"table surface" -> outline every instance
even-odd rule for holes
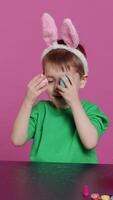
[[[90,194],[96,192],[100,194],[108,194],[113,195],[113,164],[74,164],[52,163],[45,163],[27,162],[5,161],[0,161],[0,196],[2,200],[10,199],[13,200],[90,200],[90,197],[84,198],[82,195],[83,188],[86,183],[89,187]]]

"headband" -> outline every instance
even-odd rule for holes
[[[43,34],[43,38],[46,43],[48,47],[44,50],[41,57],[42,60],[44,56],[52,50],[55,49],[64,49],[76,55],[81,61],[82,62],[85,74],[86,76],[88,73],[88,64],[87,60],[82,52],[79,50],[77,48],[79,44],[79,37],[76,30],[74,26],[69,18],[64,19],[61,31],[62,35],[62,38],[66,44],[67,45],[62,44],[58,44],[57,42],[58,38],[57,28],[54,20],[48,13],[44,13],[42,17],[42,24]]]

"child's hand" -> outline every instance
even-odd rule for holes
[[[79,100],[79,95],[78,93],[79,89],[78,84],[79,78],[79,74],[77,73],[75,77],[71,74],[67,73],[69,74],[65,74],[68,76],[68,79],[67,79],[64,77],[61,78],[65,84],[66,87],[60,86],[62,85],[57,85],[57,89],[58,91],[63,97],[67,103],[67,104],[71,106],[72,104],[76,102],[76,100]]]
[[[32,104],[33,104],[38,96],[47,89],[48,81],[45,75],[41,74],[39,74],[36,76],[28,83],[27,88],[27,93],[25,98]]]

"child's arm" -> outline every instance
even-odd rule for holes
[[[80,102],[81,101],[76,99],[76,101],[75,102],[71,104],[71,107],[74,119],[79,136],[82,142],[85,147],[85,148],[90,149],[94,148],[97,145],[98,141],[98,134],[96,129],[90,121],[83,108]]]
[[[62,77],[62,79],[65,84],[66,88],[63,87],[59,85],[58,84],[57,88],[59,91],[59,92],[64,98],[70,107],[71,107],[75,123],[80,139],[85,148],[90,149],[94,148],[98,142],[98,134],[96,129],[91,122],[85,112],[80,102],[79,95],[79,90],[77,85],[78,85],[79,76],[77,73],[74,80],[72,76],[68,77],[70,79],[70,83],[65,77]]]
[[[43,92],[47,89],[47,79],[45,79],[45,76],[38,75],[32,79],[28,84],[28,88],[27,93],[24,99],[20,109],[17,115],[16,119],[14,123],[12,134],[12,141],[15,145],[19,145],[19,146],[25,143],[27,138],[28,130],[29,120],[32,108],[33,105],[37,97]]]

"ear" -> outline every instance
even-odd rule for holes
[[[79,37],[77,32],[76,29],[72,23],[72,22],[69,18],[65,18],[67,19],[64,19],[61,30],[62,37],[64,41],[67,45],[68,46],[72,47],[73,48],[77,48],[77,47],[79,43]]]
[[[54,20],[48,13],[44,13],[42,16],[42,24],[43,38],[48,46],[52,45],[54,42],[57,42],[58,35],[57,34],[57,28]]]
[[[80,80],[80,88],[84,88],[87,82],[88,75],[84,75]]]

